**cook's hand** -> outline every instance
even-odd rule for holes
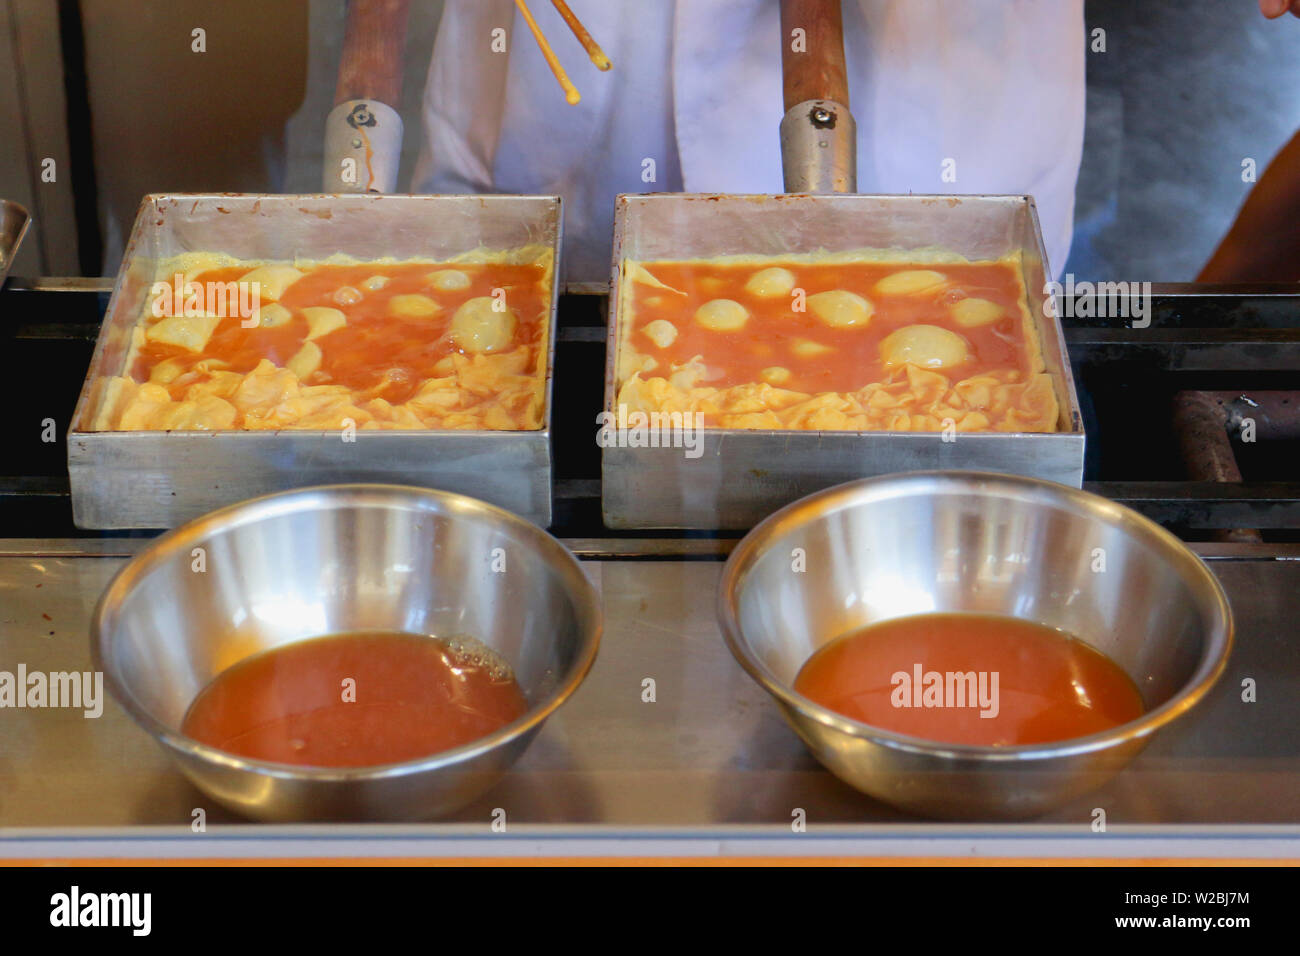
[[[1258,0],[1260,11],[1266,18],[1273,19],[1281,16],[1289,10],[1293,16],[1300,17],[1300,0]]]

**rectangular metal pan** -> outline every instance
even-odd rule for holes
[[[31,221],[30,215],[24,207],[12,201],[0,199],[0,287],[4,283]]]
[[[973,259],[995,259],[1020,251],[1029,310],[1036,319],[1046,369],[1054,380],[1060,412],[1057,433],[965,433],[946,443],[935,433],[704,429],[702,455],[688,459],[680,448],[603,447],[602,452],[602,504],[605,523],[612,528],[746,529],[783,505],[813,492],[854,478],[919,469],[972,469],[1021,474],[1078,486],[1082,482],[1084,431],[1059,321],[1045,303],[1046,257],[1033,199],[1023,196],[738,195],[662,194],[617,197],[604,408],[616,414],[616,370],[620,337],[622,268],[625,261],[684,260],[741,254],[770,255],[864,249],[898,249],[902,260],[908,251],[935,247]]]
[[[336,430],[90,432],[92,384],[101,376],[121,374],[131,336],[160,261],[187,251],[214,251],[249,260],[322,259],[340,253],[363,259],[445,259],[481,247],[499,251],[539,243],[553,249],[555,278],[560,275],[561,212],[558,197],[507,196],[251,195],[151,195],[141,205],[71,425],[68,457],[74,520],[79,527],[97,529],[169,528],[228,503],[291,487],[346,481],[394,482],[466,493],[513,511],[544,527],[552,520],[551,393],[558,280],[553,281],[550,307],[544,427],[535,431],[360,430],[346,443]]]

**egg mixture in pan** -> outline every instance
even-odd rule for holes
[[[256,263],[208,253],[187,253],[163,262],[132,338],[124,370],[95,382],[90,430],[201,430],[332,429],[351,426],[361,429],[535,430],[543,427],[549,314],[553,266],[550,248],[528,247],[505,253],[477,251],[448,262],[333,259],[318,262]],[[232,305],[253,302],[246,316]]]
[[[701,413],[706,428],[883,431],[1053,432],[1060,412],[1028,308],[1018,253],[997,260],[973,261],[942,255],[899,258],[899,253],[862,252],[836,254],[728,257],[707,260],[626,262],[620,296],[622,319],[617,372],[617,403],[631,413]]]

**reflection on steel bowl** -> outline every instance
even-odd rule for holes
[[[1173,535],[1127,508],[1079,490],[1034,479],[975,472],[917,472],[851,482],[799,500],[757,525],[732,553],[721,580],[717,611],[725,640],[743,668],[776,699],[786,719],[824,765],[855,788],[900,808],[933,818],[1030,818],[1100,785],[1140,751],[1152,734],[1201,701],[1224,669],[1232,641],[1232,618],[1223,590],[1209,569]],[[1123,669],[1141,693],[1144,713],[1112,729],[1063,740],[1008,746],[939,743],[870,726],[819,705],[793,689],[798,671],[814,652],[837,638],[875,623],[907,616],[943,612],[997,614],[1026,619],[1079,637]]]
[[[190,780],[219,803],[246,816],[270,820],[349,819],[420,819],[448,812],[479,796],[522,753],[548,716],[574,692],[594,662],[601,628],[598,598],[577,561],[560,543],[533,525],[501,509],[462,495],[404,486],[359,484],[314,487],[261,497],[222,509],[162,536],[126,565],[106,589],[92,622],[92,652],[116,700],[159,741]],[[234,756],[188,737],[179,730],[191,702],[216,675],[257,653],[325,635],[365,630],[441,636],[472,635],[508,664],[529,705],[520,718],[474,741],[422,758],[378,766],[304,767]]]

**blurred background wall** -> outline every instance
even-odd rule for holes
[[[79,274],[78,242],[66,105],[59,4],[53,0],[0,0],[0,197],[21,203],[34,216],[32,225],[12,267],[15,275]],[[42,174],[53,177],[53,181],[42,181]]]
[[[1288,15],[1271,22],[1260,14],[1255,0],[1086,0],[1087,30],[1105,29],[1106,53],[1088,53],[1085,144],[1076,194],[1074,242],[1065,270],[1082,279],[1192,281],[1232,222],[1252,183],[1242,181],[1242,159],[1253,158],[1261,175],[1269,161],[1300,127],[1300,19]]]
[[[200,191],[280,191],[284,180],[286,122],[303,106],[308,77],[309,15],[307,0],[204,2],[200,0],[169,0],[165,3],[81,0],[80,4],[105,266],[118,259],[141,196],[149,192]],[[203,29],[204,52],[194,52],[192,30]]]
[[[27,205],[36,221],[12,270],[20,275],[114,273],[141,197],[152,191],[320,191],[323,122],[332,106],[346,7],[340,0],[0,0],[0,124],[6,144],[0,156],[0,195]],[[408,126],[419,123],[419,105],[443,0],[414,0],[409,23],[401,113]],[[409,181],[419,137],[405,137],[401,189]],[[58,176],[54,183],[40,182],[40,159],[56,155]],[[89,222],[76,222],[75,191],[90,197]],[[194,29],[204,29],[205,53],[192,51]],[[68,139],[69,126],[86,126],[80,143]],[[64,97],[65,85],[74,89],[71,115]],[[85,114],[77,115],[76,92],[83,94]]]

